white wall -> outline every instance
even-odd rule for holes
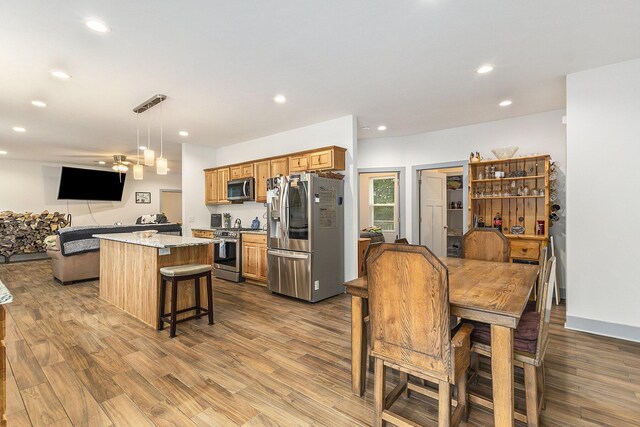
[[[640,211],[638,159],[640,159],[640,59],[572,74],[567,77],[567,160],[569,173],[567,182],[568,226],[567,234],[568,278],[567,327],[575,329],[640,341],[640,318],[638,306],[640,299],[640,282],[636,264],[640,258],[640,221],[637,215]]]
[[[182,145],[182,199],[183,235],[190,236],[192,227],[208,227],[210,224],[210,214],[215,212],[214,209],[205,205],[204,169],[215,166],[216,164],[216,149],[212,147],[186,143]]]
[[[195,149],[189,144],[183,145],[183,204],[185,208],[183,216],[188,225],[188,217],[195,217],[194,224],[198,226],[209,226],[209,217],[205,212],[231,213],[233,219],[240,218],[244,227],[248,227],[253,219],[258,216],[262,227],[265,223],[264,215],[266,211],[265,204],[250,202],[239,204],[205,207],[204,202],[204,177],[202,169],[286,154],[293,152],[334,145],[346,148],[345,195],[345,280],[357,277],[357,194],[358,190],[355,169],[357,143],[356,125],[354,116],[345,116],[340,118],[240,143],[221,147],[217,149],[209,148],[214,154],[202,147]],[[187,185],[193,187],[191,197],[187,197]],[[196,177],[195,164],[199,170]]]
[[[492,157],[491,149],[511,145],[520,147],[516,155],[536,152],[550,154],[559,167],[558,182],[559,204],[564,207],[564,188],[566,169],[566,148],[565,127],[562,123],[563,109],[537,114],[402,137],[365,139],[358,142],[358,168],[397,167],[405,167],[409,174],[402,204],[407,208],[401,210],[404,214],[403,234],[411,238],[414,234],[414,204],[419,203],[415,198],[414,178],[410,173],[412,166],[444,163],[456,161],[468,162],[470,151],[479,151],[484,157]],[[560,259],[558,270],[560,286],[564,286],[565,232],[565,217],[549,230],[556,241],[557,254]]]
[[[0,211],[9,210],[17,212],[40,212],[44,210],[71,213],[73,217],[73,225],[113,224],[119,222],[130,225],[141,215],[159,213],[160,189],[181,189],[181,179],[179,174],[172,174],[161,176],[145,171],[145,180],[135,181],[131,172],[127,176],[121,202],[89,202],[89,207],[85,201],[68,201],[61,201],[57,200],[61,168],[61,164],[26,161],[22,160],[0,159]],[[135,204],[135,191],[151,192],[151,204]],[[68,166],[87,168],[86,166],[66,164]]]

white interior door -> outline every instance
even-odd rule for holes
[[[427,246],[433,252],[438,256],[446,256],[447,250],[447,239],[446,206],[447,197],[446,194],[446,174],[426,171],[421,171],[420,180],[420,244]]]

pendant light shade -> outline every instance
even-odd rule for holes
[[[134,179],[137,180],[142,180],[143,178],[143,172],[144,166],[140,164],[137,164],[133,166],[133,171]]]
[[[157,172],[158,175],[167,175],[167,168],[168,164],[167,163],[167,159],[162,157],[158,157],[156,160]]]
[[[144,149],[144,164],[147,166],[154,166],[155,155],[154,151],[150,149],[146,149],[145,151]]]

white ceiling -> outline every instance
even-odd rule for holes
[[[200,1],[138,0],[134,1],[4,0],[0,18],[0,150],[10,151],[8,157],[69,161],[88,164],[116,153],[134,154],[136,124],[132,108],[158,92],[170,97],[164,102],[166,149],[172,168],[179,169],[180,141],[222,146],[350,114],[357,115],[361,126],[371,126],[372,130],[360,132],[360,138],[383,136],[375,129],[380,123],[389,126],[384,136],[410,134],[561,108],[565,105],[564,76],[569,73],[640,57],[640,1],[634,0],[395,0],[306,0]],[[113,31],[102,35],[86,29],[84,20],[91,17],[102,19]],[[56,81],[47,72],[54,68],[64,69],[74,76],[69,82]],[[493,73],[478,76],[474,70],[483,63],[496,64]],[[50,105],[43,110],[29,105],[32,99],[42,99]],[[280,106],[272,101],[276,93],[286,94],[288,102]],[[157,150],[157,107],[153,108],[154,146]],[[498,108],[498,102],[508,97],[514,101],[510,108]],[[10,128],[23,125],[28,131],[19,135]],[[176,134],[181,128],[191,132],[186,140]]]

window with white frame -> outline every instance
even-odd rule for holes
[[[395,219],[396,215],[395,211],[396,207],[396,186],[394,177],[370,178],[370,217],[373,226],[379,226],[384,232],[395,232],[396,223]]]

